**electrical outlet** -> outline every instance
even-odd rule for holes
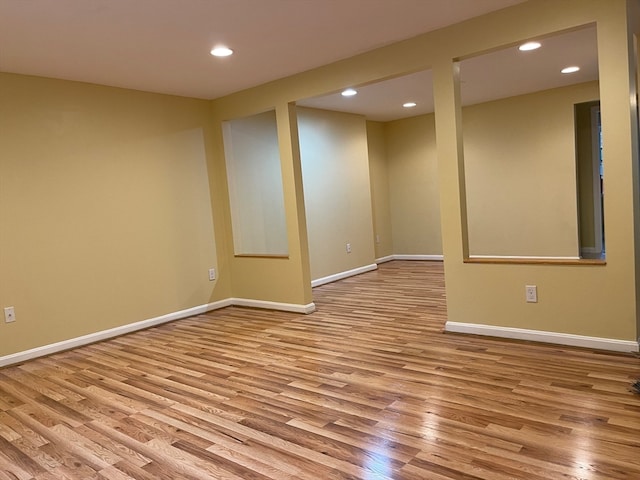
[[[347,253],[351,253],[351,245],[350,243],[346,243],[346,251]]]
[[[535,285],[527,285],[526,284],[525,289],[526,302],[531,303],[537,303],[538,299],[537,298],[537,286]]]
[[[14,307],[5,307],[4,310],[5,319],[5,323],[9,323],[17,321],[16,320],[15,311]]]
[[[378,234],[376,234],[375,240],[377,245],[378,244],[380,243],[380,235]]]
[[[216,278],[216,272],[215,268],[211,268],[208,270],[209,280],[210,281],[214,281]]]

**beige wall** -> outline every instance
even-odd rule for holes
[[[311,274],[313,280],[344,272],[374,263],[373,230],[365,117],[356,115],[299,107],[297,111],[300,149],[302,164]],[[351,244],[351,253],[346,252],[346,243]]]
[[[527,2],[328,65],[210,102],[3,74],[0,78],[0,272],[0,306],[15,305],[18,322],[0,325],[0,356],[232,296],[306,305],[313,300],[296,115],[293,102],[351,86],[429,68],[433,70],[439,190],[449,321],[542,330],[635,341],[640,317],[640,261],[640,214],[638,181],[637,120],[631,120],[629,104],[633,77],[627,20],[638,34],[638,0],[539,0]],[[453,60],[595,22],[597,26],[605,164],[607,263],[602,266],[579,265],[465,264],[467,231],[461,117]],[[276,113],[289,251],[288,259],[234,258],[222,133],[222,122],[276,108]],[[538,284],[539,303],[524,303],[524,284]],[[216,264],[216,248],[220,281],[208,283],[205,269]]]
[[[384,129],[385,123],[371,121],[367,121],[366,125],[372,204],[375,250],[376,260],[393,255],[393,250],[388,172],[385,134]]]
[[[434,115],[430,114],[391,122],[385,124],[385,133],[389,178],[390,204],[394,254],[409,255],[442,255],[440,220],[440,208],[437,159],[436,152]]]
[[[629,49],[629,62],[631,66],[631,76],[635,78],[636,115],[634,120],[632,112],[631,127],[632,133],[631,160],[633,167],[633,182],[636,189],[636,195],[634,195],[634,224],[635,254],[636,258],[640,259],[640,193],[638,193],[640,181],[640,134],[640,105],[638,101],[640,86],[640,0],[629,1],[627,5],[627,16],[629,20],[629,44],[633,46]],[[636,309],[640,313],[640,260],[635,262],[636,272]],[[640,314],[636,316],[637,324],[636,323],[639,344],[640,342]],[[633,98],[633,86],[634,80],[631,79],[632,89],[630,97]],[[635,76],[633,71],[635,68]],[[633,132],[635,129],[635,136]]]
[[[512,21],[511,26],[520,30],[520,36],[529,37],[572,25],[576,26],[595,20],[598,26],[598,54],[600,69],[600,86],[606,170],[605,181],[606,202],[605,209],[607,244],[607,266],[565,265],[487,265],[464,263],[464,195],[461,188],[462,158],[459,112],[456,108],[455,73],[450,62],[442,62],[435,70],[436,123],[443,210],[443,233],[449,321],[550,331],[635,341],[637,337],[635,298],[634,197],[637,193],[637,182],[632,181],[632,135],[629,118],[629,60],[626,33],[626,2],[588,2],[539,2],[529,2],[517,8],[503,11],[495,20]],[[536,305],[524,302],[524,287],[527,283],[538,285],[539,301]],[[496,22],[494,35],[488,33],[487,39],[497,40],[501,30]]]
[[[618,339],[636,340],[637,325],[634,227],[636,223],[635,197],[639,193],[632,166],[632,147],[637,131],[632,132],[629,111],[630,86],[627,2],[623,0],[536,0],[498,11],[348,59],[216,100],[213,108],[217,118],[226,119],[262,111],[274,105],[283,109],[290,102],[393,76],[430,68],[433,72],[439,186],[443,250],[445,261],[449,321],[552,331]],[[607,169],[605,181],[607,234],[607,264],[603,266],[573,265],[490,265],[465,263],[467,239],[466,201],[461,115],[453,60],[513,45],[525,39],[540,37],[591,23],[597,23],[603,132]],[[283,160],[283,166],[294,173],[290,181],[284,180],[285,202],[291,217],[299,219],[301,214],[300,181],[295,175],[295,154]],[[291,269],[297,272],[288,280],[283,280],[277,289],[289,291],[304,283],[305,258],[304,253],[291,261]],[[540,302],[532,305],[524,302],[524,284],[538,284]],[[268,266],[267,278],[274,278],[277,265]],[[291,127],[285,120],[282,132]]]
[[[593,83],[504,99],[463,108],[463,132],[470,255],[564,256],[577,257],[577,227],[574,104],[598,97],[598,84]],[[393,254],[442,254],[434,115],[430,114],[384,124],[393,243]]]
[[[274,99],[265,105],[250,100],[237,104],[227,105],[223,98],[212,103],[211,117],[213,122],[214,154],[209,160],[209,179],[211,187],[211,206],[215,218],[221,219],[215,230],[222,232],[225,245],[233,245],[233,241],[226,173],[223,133],[223,126],[226,121],[257,114],[275,108],[284,202],[287,234],[288,253],[287,257],[253,256],[234,256],[231,252],[227,257],[233,297],[261,302],[275,302],[281,306],[308,311],[313,308],[305,211],[295,103]]]
[[[49,79],[0,73],[0,286],[0,306],[15,306],[17,322],[9,324],[0,321],[0,356],[171,313],[230,296],[228,278],[209,283],[206,270],[212,266],[224,270],[217,260],[206,163],[210,154],[211,130],[209,102]]]
[[[469,247],[469,255],[500,256],[579,257],[574,114],[574,104],[599,99],[598,84],[593,82],[489,102],[464,108],[462,112],[464,159]]]
[[[579,225],[580,241],[580,249],[587,252],[596,251],[596,232],[594,215],[598,211],[594,204],[594,194],[598,193],[598,189],[594,187],[594,181],[599,182],[599,174],[594,169],[594,161],[598,162],[594,157],[594,143],[597,139],[593,136],[592,115],[592,108],[598,105],[598,102],[586,102],[576,105],[575,111],[576,145],[577,174],[578,184]],[[598,236],[601,233],[599,229]]]
[[[278,141],[275,111],[271,110],[262,113],[229,121],[224,124],[224,137],[226,164],[235,254],[287,254],[288,250]]]

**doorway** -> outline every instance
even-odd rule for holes
[[[599,101],[594,101],[575,104],[576,146],[579,240],[580,258],[604,259],[606,255],[604,224],[604,186],[603,181],[604,175],[602,133]]]

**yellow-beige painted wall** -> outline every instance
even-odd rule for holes
[[[640,264],[637,115],[630,102],[634,79],[629,28],[638,35],[638,0],[534,0],[210,102],[64,82],[2,74],[0,93],[0,213],[3,227],[0,234],[0,305],[16,305],[17,323],[0,325],[0,356],[232,296],[304,305],[312,302],[311,279],[295,101],[394,76],[431,68],[433,72],[441,220],[449,321],[544,330],[635,341],[639,330]],[[454,60],[595,22],[597,26],[601,102],[606,169],[607,264],[603,266],[569,265],[489,265],[465,263],[467,234],[461,113],[455,80]],[[289,254],[287,259],[233,257],[222,135],[222,122],[276,108]],[[539,304],[524,303],[524,284],[538,284]],[[218,265],[220,281],[209,284],[205,268]]]
[[[594,215],[597,215],[598,210],[594,204],[594,195],[598,196],[598,189],[594,183],[599,181],[599,173],[594,170],[594,162],[598,162],[594,145],[598,137],[593,133],[592,108],[598,106],[598,102],[584,102],[577,105],[575,109],[576,145],[576,157],[578,196],[580,249],[596,252],[596,235],[601,235],[601,230],[596,231],[596,223]],[[602,201],[598,197],[595,201]]]
[[[640,184],[640,105],[638,101],[640,86],[640,0],[627,2],[627,13],[629,36],[629,50],[631,77],[635,77],[635,92],[633,90],[634,78],[631,79],[632,88],[630,93],[631,103],[631,132],[632,143],[631,147],[632,179],[634,186]],[[634,219],[635,227],[634,232],[636,258],[640,258],[640,195],[634,195]],[[635,261],[636,273],[636,310],[640,312],[640,261]],[[637,333],[640,338],[640,314],[637,317]],[[634,93],[635,93],[635,106],[633,101]],[[634,117],[634,107],[635,109],[635,120]],[[635,68],[635,76],[633,71]]]
[[[465,178],[469,243],[469,255],[490,256],[579,257],[574,104],[599,99],[598,82],[592,82],[503,99],[463,108],[462,114]]]
[[[280,159],[275,111],[270,111],[226,122],[224,127],[225,155],[235,254],[288,254]]]
[[[403,255],[442,255],[442,247],[440,221],[440,203],[435,135],[435,116],[430,114],[385,123],[385,134],[388,168],[389,190],[393,244],[393,253]]]
[[[389,187],[385,130],[385,122],[366,121],[366,125],[372,204],[372,214],[373,218],[375,255],[376,259],[381,259],[394,254],[392,239],[391,214],[389,194]]]
[[[637,184],[632,173],[632,154],[633,134],[629,114],[629,60],[626,26],[626,2],[593,2],[554,2],[555,12],[548,2],[532,2],[505,13],[505,19],[510,12],[520,12],[511,19],[524,29],[520,33],[527,37],[558,28],[560,23],[571,26],[595,19],[598,29],[598,54],[600,65],[600,86],[606,169],[605,177],[607,254],[607,266],[562,265],[483,265],[464,263],[464,197],[460,181],[463,171],[459,112],[457,108],[452,63],[443,61],[435,70],[436,126],[444,212],[443,231],[449,321],[550,331],[633,341],[637,339],[635,298],[636,294],[634,231],[634,195],[638,194]],[[539,304],[527,304],[524,300],[524,284],[538,284]]]
[[[17,322],[9,324],[0,321],[0,352],[2,356],[198,306],[230,296],[229,281],[224,274],[215,283],[208,280],[207,269],[214,266],[224,273],[224,263],[218,263],[207,173],[207,159],[211,153],[212,126],[209,102],[44,78],[0,73],[0,272],[0,306],[15,306]]]
[[[639,194],[632,167],[634,132],[630,120],[630,58],[627,23],[627,6],[634,2],[622,0],[537,0],[527,2],[328,65],[216,100],[212,105],[219,119],[245,115],[288,103],[389,77],[431,68],[434,74],[435,117],[443,249],[447,290],[449,321],[535,329],[633,341],[637,338],[635,222],[634,196]],[[454,60],[517,44],[525,40],[596,22],[598,32],[598,50],[606,171],[607,264],[603,266],[569,265],[489,265],[464,263],[467,253],[466,200],[462,139],[462,118],[455,81]],[[532,305],[524,302],[524,284],[538,284],[539,303]],[[278,290],[293,290],[303,277],[295,275],[279,284]],[[299,218],[301,202],[285,192],[285,203]],[[302,272],[307,262],[303,255],[293,261],[292,269]],[[301,184],[296,177],[284,186],[296,193]],[[269,266],[269,278],[275,275],[276,264]]]
[[[375,260],[367,140],[366,122],[363,116],[323,110],[297,107],[300,150],[302,165],[311,275],[312,281],[373,264]],[[347,242],[352,250],[348,253],[346,247]]]
[[[488,255],[577,256],[576,170],[575,161],[573,104],[584,100],[598,97],[598,83],[593,83],[504,99],[463,108],[462,113],[468,220],[470,232],[470,254]],[[429,114],[386,123],[384,127],[393,238],[393,254],[442,255],[434,114]],[[590,136],[586,148],[591,149]]]
[[[220,229],[224,235],[224,245],[233,245],[233,241],[223,139],[223,126],[226,121],[261,113],[275,108],[286,222],[288,253],[286,257],[254,256],[235,256],[231,249],[227,257],[233,298],[245,299],[263,302],[274,302],[283,306],[298,308],[312,308],[311,280],[301,164],[300,160],[296,108],[292,102],[274,101],[266,106],[241,103],[238,108],[227,108],[224,103],[212,102],[212,112],[215,152],[209,163],[209,172],[211,188],[211,205],[216,219],[218,210],[221,218]]]

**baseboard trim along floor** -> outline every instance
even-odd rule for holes
[[[638,342],[587,336],[516,328],[446,321],[445,326],[445,332],[472,334],[495,337],[541,342],[553,344],[565,345],[620,352],[636,352],[640,351]]]
[[[324,277],[316,279],[311,282],[312,287],[316,287],[333,282],[357,275],[377,269],[377,264],[376,263],[367,265],[346,271]]]
[[[231,298],[198,306],[164,315],[97,332],[12,354],[0,357],[0,367],[19,363],[29,360],[97,342],[147,328],[230,306],[239,306],[277,310],[307,314],[315,311],[315,305],[311,303],[307,305],[302,305],[246,299],[236,298]]]

